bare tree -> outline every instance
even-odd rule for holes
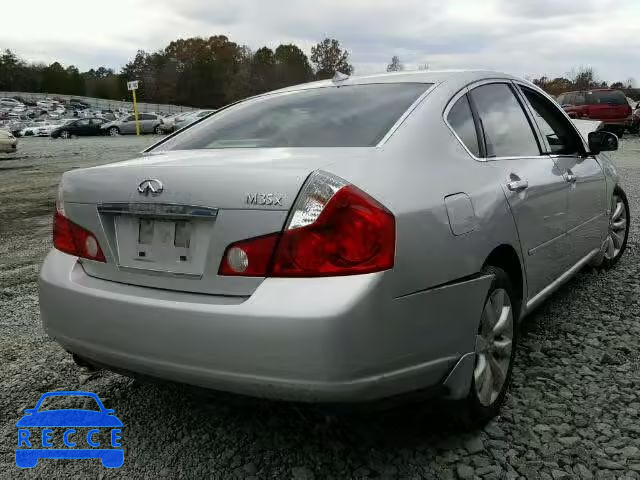
[[[404,66],[397,55],[394,55],[391,60],[391,64],[390,62],[387,67],[387,72],[395,72],[402,71],[404,70]]]

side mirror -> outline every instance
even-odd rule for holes
[[[104,412],[106,414],[111,414],[115,413],[115,410],[113,409],[105,409]]]
[[[36,410],[34,409],[25,409],[24,412],[26,414],[31,414],[35,413]]]
[[[610,132],[601,130],[588,133],[588,141],[590,153],[596,155],[603,151],[614,151],[618,149],[618,137],[614,134]]]

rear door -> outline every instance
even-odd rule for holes
[[[136,129],[135,124],[135,117],[134,115],[130,115],[125,118],[121,125],[121,133],[126,134],[130,134],[135,133]]]
[[[565,180],[569,184],[568,199],[568,212],[567,223],[570,246],[566,253],[573,265],[585,256],[602,245],[608,224],[606,197],[606,184],[603,169],[594,156],[587,156],[582,139],[570,121],[549,101],[542,95],[523,85],[519,86],[527,100],[544,140],[544,152],[553,158]]]
[[[97,118],[93,118],[90,122],[90,135],[99,135],[101,131],[101,126],[105,123],[104,120]]]
[[[77,121],[75,127],[75,134],[81,136],[91,135],[90,134],[91,130],[90,119],[83,119]]]
[[[567,246],[566,240],[568,199],[568,185],[553,159],[542,153],[534,130],[512,85],[506,82],[483,84],[470,90],[472,104],[478,115],[484,139],[487,160],[492,167],[496,168],[517,226],[526,270],[529,298],[533,297],[565,271],[568,266],[564,256]]]
[[[143,129],[144,133],[153,133],[154,129],[157,124],[157,116],[153,114],[143,114],[144,119],[142,123],[144,127]]]

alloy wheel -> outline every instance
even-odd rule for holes
[[[65,130],[60,133],[61,138],[62,138],[66,139],[69,138],[69,132],[68,132]]]
[[[119,134],[118,129],[114,127],[114,128],[109,129],[109,132],[110,136],[117,136]]]
[[[485,407],[493,404],[499,396],[505,384],[512,356],[514,329],[513,310],[510,298],[505,289],[499,288],[491,293],[486,302],[482,314],[479,332],[476,338],[476,363],[474,371],[475,391],[479,401]]]
[[[608,236],[605,242],[604,256],[608,260],[613,260],[620,254],[627,232],[628,225],[627,214],[623,198],[616,194],[614,194],[612,199],[611,214],[609,224]]]

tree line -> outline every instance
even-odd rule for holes
[[[26,62],[8,49],[0,54],[0,91],[15,91],[86,96],[117,100],[127,99],[126,80],[140,80],[138,95],[142,102],[186,105],[204,108],[216,108],[243,98],[279,88],[313,80],[331,78],[337,71],[351,75],[355,69],[349,62],[349,53],[336,39],[326,38],[312,47],[309,56],[295,44],[280,44],[274,49],[265,46],[253,51],[249,47],[235,43],[225,36],[217,35],[206,38],[198,37],[174,40],[161,50],[151,53],[141,50],[118,72],[104,66],[83,72],[73,65],[65,67],[57,61],[49,65]],[[554,97],[567,91],[609,87],[624,90],[629,96],[636,97],[639,92],[633,89],[635,81],[631,78],[609,84],[599,79],[592,68],[582,67],[565,77],[541,77],[531,80]],[[391,72],[403,71],[406,67],[395,54],[386,68]],[[426,70],[430,67],[423,63],[418,69]]]
[[[150,53],[141,50],[118,72],[104,66],[83,72],[73,65],[65,67],[57,61],[49,65],[27,62],[8,49],[0,53],[0,91],[15,91],[86,96],[117,100],[127,99],[126,80],[140,80],[138,96],[143,102],[187,105],[205,108],[216,108],[240,99],[267,91],[313,80],[330,78],[338,71],[351,75],[354,70],[349,61],[349,53],[336,39],[326,38],[311,48],[310,57],[295,44],[282,44],[273,49],[265,46],[253,51],[246,46],[237,44],[224,35],[217,35],[206,38],[196,37],[172,41],[163,49]]]
[[[637,98],[638,92],[635,88],[635,80],[631,77],[623,81],[616,81],[609,84],[605,81],[598,79],[594,69],[590,67],[582,67],[575,69],[566,77],[559,77],[551,78],[544,76],[530,80],[536,85],[551,95],[556,96],[568,91],[586,90],[598,88],[610,88],[624,91],[630,97]]]

